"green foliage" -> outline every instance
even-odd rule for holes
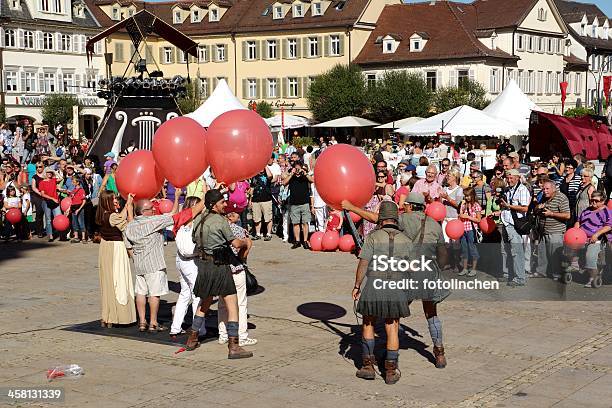
[[[177,99],[177,103],[182,114],[184,115],[192,112],[199,108],[201,104],[201,89],[200,80],[196,79],[189,84],[187,84],[186,91],[187,91],[185,96]]]
[[[432,92],[428,89],[427,84],[421,74],[404,71],[387,71],[381,79],[374,84],[368,86],[368,116],[373,120],[384,123],[409,117],[424,117],[429,116],[429,110],[433,97]]]
[[[275,115],[274,109],[272,105],[269,102],[265,101],[259,101],[256,106],[256,110],[259,115],[265,119],[272,117]]]
[[[295,147],[301,147],[314,146],[314,142],[312,138],[310,137],[292,137],[292,142]]]
[[[572,108],[568,109],[564,112],[564,116],[572,118],[581,117],[591,115],[595,115],[595,112],[593,108],[581,107],[575,107],[577,108]]]
[[[443,87],[438,89],[435,94],[433,100],[433,105],[437,113],[440,113],[463,105],[467,105],[479,110],[485,108],[490,102],[486,97],[487,90],[478,82],[469,80],[464,82],[458,87]]]
[[[45,96],[42,105],[42,112],[43,122],[44,122],[51,126],[58,124],[66,125],[73,121],[73,106],[79,106],[79,110],[82,107],[79,101],[75,96],[67,94],[49,94]]]
[[[316,77],[310,85],[307,94],[308,107],[313,114],[316,121],[322,122],[335,119],[346,116],[362,116],[366,107],[366,85],[364,77],[360,68],[355,65],[339,65],[335,66],[328,71]]]

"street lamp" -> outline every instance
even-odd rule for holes
[[[601,116],[603,113],[603,108],[601,94],[600,84],[603,77],[604,70],[608,70],[610,68],[610,64],[611,58],[607,57],[599,68],[599,73],[598,77],[592,70],[587,71],[592,75],[596,82],[597,100],[596,98],[597,104],[597,109],[596,113]]]

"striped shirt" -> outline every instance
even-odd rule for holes
[[[549,199],[544,198],[544,202],[543,202],[545,209],[549,210],[556,213],[570,213],[569,201],[566,195],[558,191],[557,191],[553,197]],[[541,225],[543,226],[543,232],[545,235],[560,234],[566,233],[566,221],[561,221],[553,217],[544,217]]]
[[[581,183],[581,177],[576,172],[573,177],[569,182],[564,177],[561,181],[559,188],[560,192],[561,192],[568,197],[570,208],[574,209],[576,201],[577,193],[580,189]]]
[[[594,211],[589,208],[583,211],[579,218],[580,228],[586,232],[588,238],[590,238],[598,231],[602,228],[608,226],[612,226],[612,210],[608,208],[604,207],[602,209]],[[609,232],[606,236],[609,242],[612,241],[612,232]]]

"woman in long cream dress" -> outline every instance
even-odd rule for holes
[[[110,191],[102,191],[99,197],[99,204],[96,216],[96,222],[100,227],[101,240],[99,254],[99,273],[101,292],[101,327],[110,327],[114,324],[130,324],[136,322],[136,312],[134,300],[134,289],[128,253],[124,243],[122,233],[133,216],[133,198],[130,194],[123,210],[119,212],[119,203],[115,194]]]

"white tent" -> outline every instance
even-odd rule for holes
[[[309,121],[305,118],[299,116],[284,114],[284,119],[281,114],[264,120],[271,128],[280,130],[281,126],[285,129],[291,129],[305,127],[309,125]]]
[[[202,126],[207,128],[215,118],[226,112],[233,110],[247,110],[244,106],[233,93],[224,79],[221,79],[213,92],[205,102],[195,111],[184,116],[189,117],[197,121]]]
[[[463,105],[413,124],[400,128],[397,132],[404,135],[415,136],[436,136],[438,132],[444,131],[452,136],[487,136],[508,137],[519,134],[517,127],[508,122],[492,117],[481,111],[466,105]]]
[[[511,123],[517,127],[521,135],[527,135],[529,130],[529,121],[532,110],[541,111],[541,109],[523,93],[515,81],[511,79],[502,93],[486,107],[483,111],[493,117],[505,120]]]
[[[376,126],[380,124],[363,118],[351,116],[344,117],[321,123],[313,126],[314,127],[330,128],[353,127],[365,127]]]
[[[378,126],[375,127],[375,129],[391,129],[389,130],[398,129],[406,126],[420,121],[424,119],[420,117],[410,117],[408,118],[407,118],[391,122]]]

